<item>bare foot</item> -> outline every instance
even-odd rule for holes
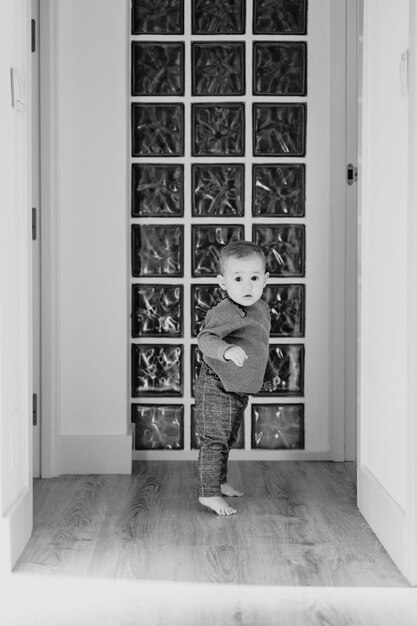
[[[239,497],[244,495],[243,492],[237,491],[233,486],[226,482],[226,483],[221,484],[220,488],[223,495],[227,496],[232,497],[234,496]]]
[[[231,515],[236,513],[236,510],[229,506],[225,500],[221,497],[199,497],[199,501],[202,505],[211,509],[217,513],[217,514],[222,516],[227,515],[225,516]]]

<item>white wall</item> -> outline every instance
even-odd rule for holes
[[[127,166],[128,94],[127,3],[119,0],[60,0],[53,9],[57,22],[56,57],[57,88],[56,97],[57,124],[56,143],[57,165],[57,252],[59,375],[59,397],[62,451],[62,472],[95,471],[88,463],[88,457],[95,454],[110,456],[107,438],[105,450],[100,451],[100,440],[87,438],[91,436],[111,437],[124,436],[128,433],[127,308],[127,217],[128,213]],[[108,458],[108,471],[117,471]],[[107,471],[98,462],[96,471]],[[127,442],[126,455],[131,450]],[[84,454],[86,466],[81,460]]]

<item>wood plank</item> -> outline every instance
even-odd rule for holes
[[[103,511],[100,502],[100,495],[109,480],[101,476],[62,476],[62,477],[45,481],[37,480],[35,486],[34,511],[34,530],[33,535],[18,563],[22,562],[22,567],[24,571],[40,574],[86,574],[93,547],[98,536]],[[37,510],[39,498],[44,495],[45,501]],[[44,493],[45,486],[47,482],[48,492]]]
[[[196,464],[191,462],[165,462],[147,461],[136,463],[132,476],[63,476],[57,479],[35,481],[35,528],[33,536],[16,567],[16,571],[134,579],[209,583],[302,586],[408,586],[357,509],[355,485],[351,477],[352,469],[343,463],[313,462],[230,462],[229,481],[246,493],[245,497],[232,499],[239,513],[225,519],[198,505]]]

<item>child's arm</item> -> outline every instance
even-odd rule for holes
[[[209,357],[223,361],[231,360],[237,365],[241,366],[247,357],[243,349],[237,346],[227,343],[223,338],[227,336],[235,329],[235,325],[228,319],[221,319],[215,308],[207,312],[204,326],[197,337],[199,347],[203,354]]]

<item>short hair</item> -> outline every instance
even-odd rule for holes
[[[223,274],[224,265],[226,260],[232,257],[237,258],[243,258],[255,255],[259,256],[263,262],[265,269],[266,267],[266,261],[264,253],[260,246],[250,241],[238,240],[240,241],[234,241],[228,244],[221,249],[218,262],[218,270],[220,274]]]

